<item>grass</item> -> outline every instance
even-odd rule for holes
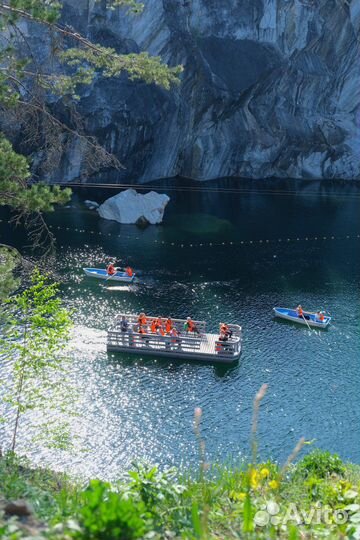
[[[148,465],[134,465],[133,469],[117,482],[112,484],[95,480],[84,486],[64,475],[41,469],[32,470],[24,460],[8,453],[0,461],[0,501],[26,499],[34,509],[31,537],[25,520],[10,519],[0,512],[0,538],[15,540],[22,538],[129,540],[139,538],[168,539],[192,539],[289,538],[293,540],[303,538],[360,538],[360,466],[343,464],[339,457],[316,449],[284,472],[276,463],[270,462],[232,468],[216,465],[201,473],[198,478],[185,477],[178,471],[171,469],[163,471]]]
[[[0,540],[42,539],[59,540],[124,540],[147,539],[188,540],[283,539],[298,540],[318,538],[360,540],[360,466],[343,463],[339,456],[317,449],[297,460],[305,441],[301,439],[283,466],[271,461],[263,463],[258,461],[257,444],[257,427],[260,404],[266,392],[265,384],[255,396],[251,439],[252,459],[250,463],[228,466],[221,464],[209,465],[206,461],[205,445],[201,435],[201,409],[195,409],[194,430],[199,449],[199,471],[193,475],[174,469],[161,470],[157,467],[146,464],[136,464],[116,482],[110,483],[94,479],[84,485],[64,474],[42,469],[33,470],[27,461],[10,452],[0,459]],[[10,516],[5,511],[7,502],[25,499],[34,510],[29,517]]]

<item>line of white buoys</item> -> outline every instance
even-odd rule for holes
[[[289,238],[265,239],[245,240],[222,242],[210,242],[190,243],[182,242],[180,243],[154,239],[155,240],[147,240],[147,243],[152,243],[160,245],[183,248],[219,247],[238,246],[253,246],[267,244],[294,243],[299,242],[317,242],[330,241],[356,240],[360,239],[360,234],[354,234],[352,235],[337,236],[333,235],[323,236],[321,235]],[[80,228],[76,228],[48,225],[49,228],[54,231],[66,231],[99,236],[133,240],[137,241],[141,239],[139,236],[134,237],[130,235],[111,233],[104,233],[100,231],[90,230]],[[0,223],[11,223],[10,220],[0,220]]]

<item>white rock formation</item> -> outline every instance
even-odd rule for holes
[[[128,189],[106,200],[98,209],[99,214],[102,218],[116,221],[123,224],[134,224],[145,219],[149,224],[157,224],[162,222],[165,208],[170,199],[167,195],[157,193],[152,191],[143,195],[138,193],[133,189]]]

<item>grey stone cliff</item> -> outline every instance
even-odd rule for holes
[[[129,16],[123,10],[105,11],[104,2],[65,0],[64,20],[95,41],[115,48],[120,52],[148,50],[151,54],[160,55],[169,65],[184,64],[181,86],[168,92],[152,85],[131,82],[125,75],[111,80],[99,79],[83,93],[78,107],[90,132],[127,167],[121,174],[115,170],[101,171],[97,178],[104,182],[126,180],[141,182],[178,175],[202,180],[227,176],[258,178],[274,177],[358,179],[360,173],[360,0],[144,0],[145,8],[141,15]],[[70,181],[81,177],[83,164],[81,149],[75,144],[62,158],[60,168],[51,177]]]

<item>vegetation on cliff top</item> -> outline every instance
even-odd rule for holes
[[[41,469],[31,470],[26,462],[9,453],[0,460],[0,537],[5,540],[16,540],[24,538],[36,538],[94,540],[127,540],[140,538],[157,539],[222,539],[289,538],[293,540],[311,538],[341,538],[358,539],[360,535],[360,467],[351,465],[345,465],[338,456],[316,450],[285,471],[272,462],[234,467],[214,466],[204,474],[194,478],[186,477],[180,472],[173,469],[164,470],[146,465],[134,465],[132,470],[113,483],[94,480],[85,485],[64,475]]]

